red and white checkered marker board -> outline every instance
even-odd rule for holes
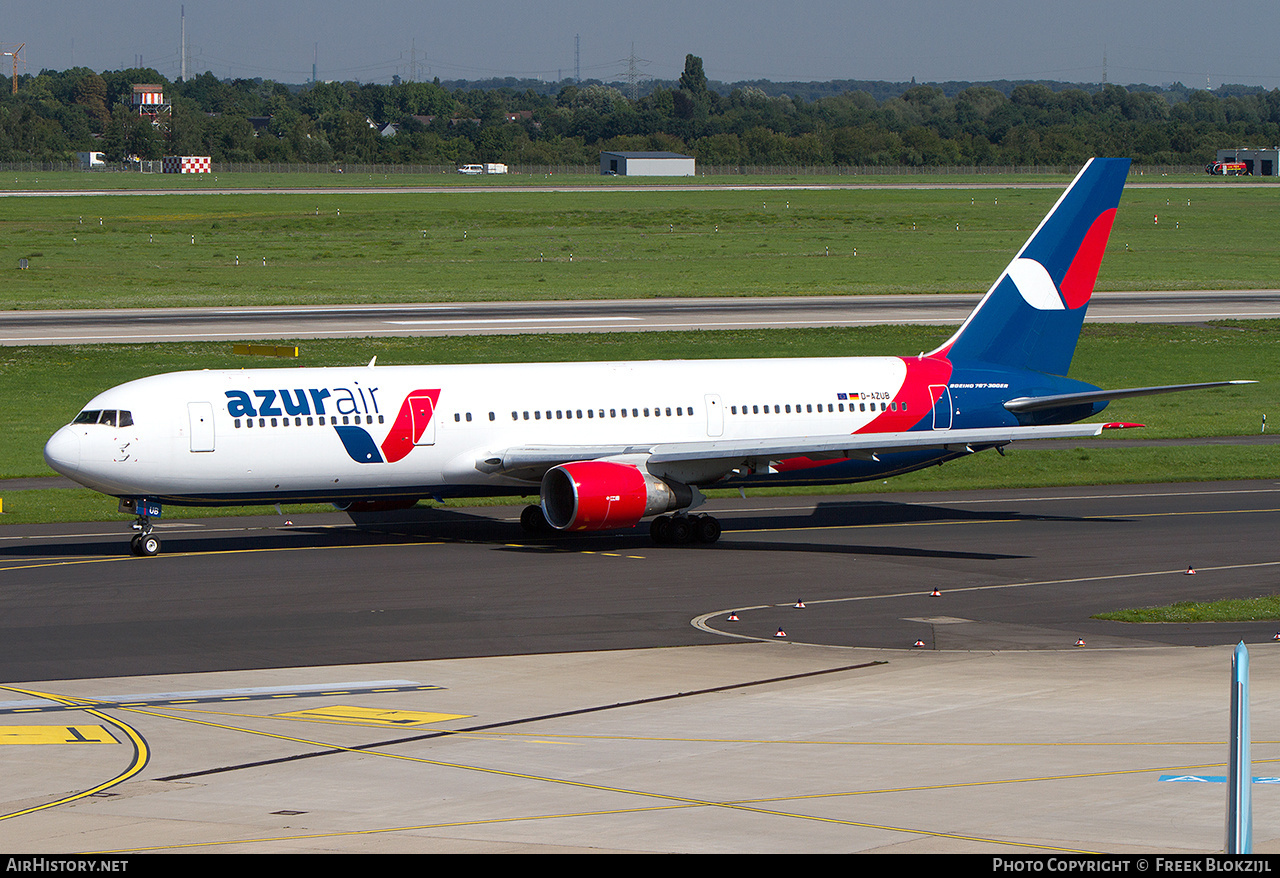
[[[163,159],[162,173],[211,173],[211,156],[168,156]]]

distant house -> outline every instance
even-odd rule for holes
[[[652,151],[654,152],[601,152],[601,174],[629,176],[695,176],[695,158],[672,152]]]

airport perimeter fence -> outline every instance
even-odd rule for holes
[[[747,165],[734,166],[698,165],[697,176],[867,176],[973,176],[1074,174],[1080,168],[1076,165],[909,166],[825,166]],[[413,175],[457,175],[457,167],[453,165],[328,163],[319,164],[223,162],[212,164],[212,173],[333,174],[349,174],[370,176]],[[157,160],[138,163],[110,163],[88,170],[73,162],[18,162],[0,163],[0,172],[51,172],[84,171],[88,173],[136,172],[159,174],[161,162]],[[537,177],[572,175],[582,176],[599,175],[599,166],[593,164],[556,166],[536,165],[510,165],[510,174]],[[1203,165],[1136,165],[1131,168],[1131,176],[1150,176],[1204,174]]]
[[[699,175],[817,176],[935,176],[1030,175],[1051,175],[1074,174],[1080,170],[1080,164],[1060,165],[927,166],[868,165],[858,166],[778,166],[770,165],[748,166],[697,166]],[[1188,165],[1133,165],[1131,175],[1203,174],[1203,166]]]

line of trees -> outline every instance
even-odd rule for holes
[[[808,99],[778,93],[763,83],[728,85],[708,82],[700,57],[689,55],[680,81],[651,84],[641,96],[629,99],[616,84],[563,82],[554,90],[507,84],[482,87],[401,81],[390,85],[328,82],[296,87],[261,79],[221,80],[209,73],[172,84],[152,68],[97,73],[84,67],[20,76],[15,95],[9,79],[0,75],[0,161],[71,161],[77,151],[102,150],[110,160],[208,154],[217,162],[441,164],[498,161],[521,165],[594,165],[601,150],[670,150],[690,154],[707,165],[1071,165],[1095,155],[1123,155],[1145,164],[1199,164],[1211,160],[1217,148],[1241,145],[1268,146],[1280,143],[1280,91],[1227,86],[1215,91],[1032,82],[975,84],[949,89],[936,85],[853,88]],[[158,126],[129,107],[133,84],[161,84],[172,109]]]

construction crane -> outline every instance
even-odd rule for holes
[[[25,42],[17,46],[13,51],[0,51],[0,56],[11,56],[13,60],[12,65],[12,93],[17,94],[17,68],[20,54],[25,46]],[[24,61],[24,70],[25,68],[25,59]]]

